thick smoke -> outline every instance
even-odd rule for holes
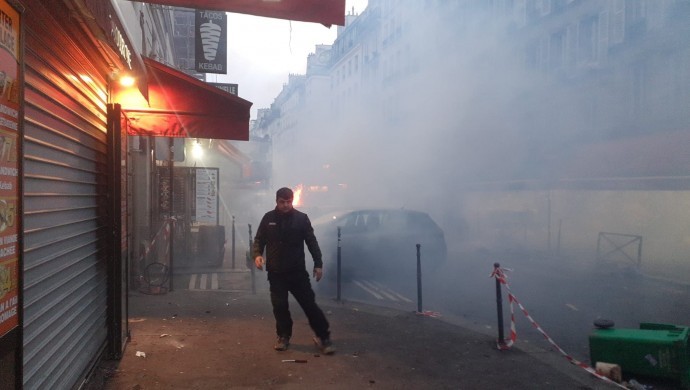
[[[334,96],[331,90],[321,97],[310,97],[309,102],[323,102],[322,106],[309,107],[309,112],[318,114],[302,116],[290,143],[276,143],[274,171],[276,183],[347,185],[347,196],[319,199],[320,206],[348,208],[383,205],[421,209],[433,213],[437,218],[454,211],[438,207],[443,204],[455,208],[456,191],[468,182],[499,180],[534,179],[548,175],[548,156],[558,154],[577,124],[573,104],[539,74],[525,69],[521,62],[521,45],[512,41],[508,23],[486,19],[481,11],[463,10],[467,22],[455,23],[438,14],[413,17],[395,53],[380,61],[376,76],[348,97]],[[555,122],[544,118],[544,112],[560,119]]]
[[[636,96],[629,85],[630,68],[621,71],[603,61],[602,69],[567,69],[548,70],[527,55],[530,37],[518,31],[510,18],[487,17],[486,9],[456,9],[447,13],[420,12],[419,2],[396,2],[416,9],[398,10],[403,17],[404,31],[390,46],[380,47],[376,76],[345,92],[337,86],[320,96],[308,96],[307,108],[299,113],[299,124],[274,139],[274,185],[329,186],[329,193],[305,194],[303,209],[315,214],[332,209],[387,207],[415,209],[429,213],[444,229],[451,258],[435,280],[426,279],[443,298],[455,294],[462,297],[438,305],[457,308],[470,318],[494,319],[493,284],[486,279],[494,260],[516,268],[515,288],[558,340],[579,347],[583,359],[587,333],[596,317],[612,318],[627,328],[646,321],[688,324],[688,315],[668,308],[671,303],[687,305],[687,288],[661,287],[642,273],[687,283],[690,274],[688,228],[677,225],[689,217],[687,191],[665,191],[651,185],[642,191],[616,190],[615,185],[656,175],[654,185],[672,174],[687,189],[688,165],[678,164],[671,170],[652,170],[636,159],[653,148],[631,142],[639,152],[616,159],[616,152],[601,144],[623,134],[631,138],[645,125],[652,131],[668,131],[681,122],[687,132],[688,114],[664,117],[660,106],[656,115],[634,115],[629,102]],[[603,232],[620,234],[620,238],[639,237],[645,245],[619,248],[598,236]],[[654,90],[651,82],[663,78],[668,65],[656,69],[649,62],[649,102],[675,88]],[[573,164],[596,167],[616,160],[603,176],[571,169]],[[674,160],[662,151],[650,162]],[[581,187],[567,188],[568,180],[580,180]],[[612,250],[623,259],[604,258]],[[595,156],[586,153],[588,147],[601,150]],[[633,56],[655,59],[632,50]],[[672,73],[687,81],[687,73]],[[620,176],[621,167],[626,168],[627,177]],[[562,186],[548,187],[560,179]]]

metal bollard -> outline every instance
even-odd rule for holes
[[[251,278],[252,294],[256,296],[255,274],[255,267],[254,262],[252,256],[253,245],[252,234],[252,229],[251,224],[248,224],[249,238],[249,246],[248,257],[249,257],[248,261],[251,274]]]
[[[341,302],[341,227],[337,227],[337,264],[336,277],[337,295],[336,300]]]
[[[174,276],[173,269],[174,257],[174,244],[173,244],[175,232],[176,224],[176,218],[172,217],[168,223],[170,224],[170,232],[168,237],[169,243],[169,270],[170,274],[169,283],[169,291],[172,292],[174,291]],[[172,169],[171,168],[170,182],[173,183]],[[171,186],[171,209],[173,208],[172,204],[172,183]],[[171,140],[172,143],[172,137]]]
[[[422,311],[422,287],[421,264],[421,244],[416,244],[417,252],[417,295],[418,301],[417,310],[420,314]]]
[[[497,304],[498,326],[498,342],[499,346],[505,346],[503,317],[502,300],[501,282],[498,277],[495,278],[496,288],[496,300]],[[497,261],[494,265],[494,275],[499,275],[500,264]]]
[[[236,243],[235,234],[236,234],[235,225],[235,217],[233,214],[232,219],[232,269],[235,269],[236,252],[235,254],[236,246],[235,248]]]

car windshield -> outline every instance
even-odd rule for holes
[[[337,212],[330,212],[317,217],[311,220],[312,225],[318,225],[330,223],[342,219],[348,211],[339,211]]]

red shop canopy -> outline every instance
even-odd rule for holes
[[[239,13],[274,18],[308,22],[314,22],[323,24],[329,27],[334,24],[343,26],[345,22],[345,0],[148,0],[144,2],[164,5],[197,9],[222,11],[234,13]]]
[[[252,103],[192,77],[184,73],[150,59],[144,57],[148,90],[148,103],[138,90],[121,88],[113,91],[113,101],[120,104],[128,120],[127,131],[129,135],[240,140],[248,141],[250,110]]]

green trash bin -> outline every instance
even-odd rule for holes
[[[683,388],[690,389],[690,384],[689,327],[651,323],[641,323],[639,329],[626,329],[604,328],[595,329],[589,337],[590,355],[592,367],[598,362],[614,363],[620,366],[624,374],[661,378],[679,381]]]

